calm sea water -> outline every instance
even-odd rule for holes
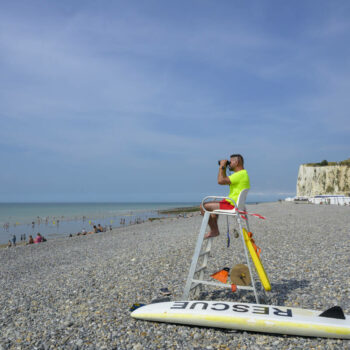
[[[61,236],[79,232],[83,229],[91,232],[93,224],[101,224],[102,226],[113,227],[130,224],[150,218],[160,216],[158,210],[198,205],[198,203],[189,203],[184,203],[0,203],[0,243],[6,243],[14,234],[19,242],[21,235],[26,234],[27,240],[29,235],[39,232],[48,238],[57,235]],[[121,223],[121,219],[125,219],[125,224]]]

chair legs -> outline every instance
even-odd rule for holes
[[[245,256],[247,263],[247,264],[251,278],[252,287],[253,289],[257,305],[258,303],[259,305],[259,300],[256,289],[253,272],[251,265],[251,262],[249,258],[248,253],[247,247],[244,240],[243,232],[243,228],[241,222],[241,220],[239,216],[237,216],[237,220],[239,227],[240,231],[240,235],[241,237],[244,250]],[[247,219],[247,226],[249,232],[249,225],[248,218]]]
[[[201,226],[200,231],[195,248],[195,249],[191,264],[187,280],[183,294],[183,300],[187,300],[192,286],[192,281],[195,274],[198,261],[200,253],[201,253],[202,246],[205,234],[206,228],[208,224],[210,213],[206,211],[203,218]],[[204,267],[203,267],[201,271],[204,271]]]
[[[204,249],[202,248],[206,229],[209,221],[210,213],[211,212],[205,211],[200,230],[192,260],[189,272],[182,297],[182,300],[188,300],[191,290],[195,290],[196,293],[204,285],[211,285],[226,288],[231,288],[231,284],[218,283],[206,281],[203,279],[206,268],[213,238],[207,239]],[[247,248],[244,240],[242,223],[239,216],[233,217],[237,220],[244,250],[245,256],[250,274],[251,276],[252,286],[237,286],[237,289],[241,289],[253,291],[255,296],[256,302],[259,303],[259,301],[253,276],[253,272],[249,258]],[[197,266],[200,258],[203,259],[201,265]],[[247,219],[247,226],[249,231],[249,224]],[[194,278],[197,273],[198,278]],[[219,215],[225,215],[224,213]]]

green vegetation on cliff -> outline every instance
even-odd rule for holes
[[[349,159],[338,162],[329,162],[326,160],[321,161],[323,162],[317,163],[308,163],[304,164],[304,165],[312,167],[326,166],[330,166],[343,165],[350,167],[350,157]]]

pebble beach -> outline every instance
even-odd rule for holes
[[[180,300],[188,273],[202,218],[197,212],[183,217],[166,218],[131,226],[121,227],[106,233],[53,239],[43,243],[0,250],[0,350],[11,349],[227,349],[350,349],[350,340],[288,336],[177,325],[136,320],[130,317],[130,307],[135,303],[149,303],[160,296],[160,289],[167,287],[171,293],[170,300]],[[247,211],[265,216],[266,220],[250,217],[249,222],[256,242],[262,251],[261,257],[272,286],[271,292],[264,293],[259,284],[259,295],[266,304],[314,309],[322,311],[335,305],[341,306],[346,314],[350,315],[350,207],[346,206],[301,204],[278,202],[247,205]],[[213,240],[213,247],[208,266],[208,276],[226,266],[232,267],[236,264],[245,263],[241,240],[234,238],[232,231],[235,226],[230,220],[231,246],[226,248],[226,218],[219,218],[221,235]],[[229,290],[206,286],[199,299],[248,302],[255,303],[254,294],[241,291],[233,293]]]

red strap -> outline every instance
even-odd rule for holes
[[[255,216],[261,219],[266,219],[266,218],[259,214],[255,213],[249,213],[245,211],[241,211],[237,209],[236,210],[240,215],[241,213],[241,217],[246,220],[248,219],[244,216],[247,215]]]
[[[260,260],[260,256],[261,250],[255,243],[254,239],[251,237],[253,236],[252,232],[248,232],[248,236],[253,246],[253,247],[257,254]]]

